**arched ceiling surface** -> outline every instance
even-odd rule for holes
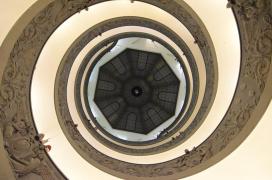
[[[81,125],[83,123],[78,119],[80,119],[75,111],[71,111],[71,110],[75,109],[75,104],[73,100],[73,92],[74,82],[73,80],[69,80],[68,85],[68,94],[71,94],[68,96],[69,108],[72,116],[74,116],[73,119],[75,120],[76,124],[79,124],[79,128],[81,132],[85,132],[83,135],[85,139],[89,142],[95,143],[97,142],[87,131],[86,133],[86,129],[85,127]],[[166,39],[169,41],[165,36],[161,36],[160,33],[157,32],[146,28],[134,27],[126,26],[128,27],[117,28],[119,29],[114,29],[103,34],[104,39],[106,37],[110,34],[113,34],[117,32],[130,31],[128,30],[133,29],[135,32],[141,30],[141,29],[148,33],[155,34],[159,37]],[[80,60],[84,54],[85,53],[87,53],[86,51],[84,52],[85,48],[84,47],[83,53],[78,56],[77,56],[75,64],[76,64],[74,69],[74,65],[72,71],[75,72],[80,61]],[[95,45],[96,39],[94,42],[90,42],[87,46],[89,46],[85,49],[87,49]],[[72,73],[72,74],[69,78],[73,79],[75,77],[73,77],[75,73]],[[99,149],[104,152],[104,148]],[[113,150],[109,150],[112,151],[109,153],[114,153],[114,151]],[[203,96],[203,91],[201,90],[202,91],[201,96]],[[202,81],[205,81],[202,76]],[[176,45],[173,45],[173,47],[176,47]],[[180,52],[181,54],[183,53],[181,52]],[[184,57],[183,54],[182,57]]]
[[[88,11],[83,11],[79,14],[74,15],[58,28],[50,38],[42,51],[35,69],[32,85],[32,92],[33,114],[35,118],[38,122],[37,127],[39,131],[44,132],[50,137],[54,137],[57,146],[59,141],[67,141],[65,137],[61,135],[62,131],[56,117],[54,105],[54,86],[56,73],[53,73],[57,71],[59,62],[70,45],[78,36],[93,24],[95,24],[105,18],[110,17],[126,15],[136,15],[155,18],[166,24],[181,35],[184,40],[193,51],[196,59],[202,59],[200,51],[194,43],[194,40],[183,27],[182,31],[180,26],[176,26],[177,23],[175,19],[170,17],[165,12],[154,6],[139,2],[130,3],[129,1],[111,1],[109,2],[91,6]],[[165,152],[159,155],[142,156],[130,156],[115,151],[102,145],[84,129],[80,122],[75,108],[70,108],[70,112],[74,115],[73,119],[79,124],[78,128],[85,138],[88,137],[87,141],[100,151],[108,155],[124,161],[135,163],[149,164],[150,162],[154,163],[158,163],[172,159],[181,155],[180,152],[184,153],[184,149],[196,146],[205,140],[214,130],[218,125],[226,111],[230,103],[235,90],[239,71],[240,57],[239,38],[235,20],[231,10],[226,8],[225,3],[220,3],[218,7],[213,9],[215,14],[219,14],[230,22],[219,31],[214,31],[210,34],[213,39],[218,57],[219,85],[216,98],[214,104],[205,121],[198,131],[187,141],[176,148]],[[59,158],[62,152],[57,150],[51,152],[51,157]],[[206,21],[206,26],[212,29],[214,25],[211,21]],[[69,86],[70,95],[68,95],[68,100],[73,94],[73,86]],[[86,22],[88,18],[93,18],[94,11],[96,15],[93,21]],[[221,43],[222,39],[222,30],[224,33],[224,39],[225,43]],[[59,159],[59,163],[66,164],[63,160]],[[109,14],[108,10],[109,6],[113,9]],[[212,14],[208,17],[211,19],[215,18]],[[105,38],[104,36],[96,38],[97,40]],[[52,73],[46,73],[49,67]],[[69,100],[68,103],[73,104],[74,100]],[[52,119],[52,122],[49,124],[47,119]],[[62,42],[61,48],[57,42]],[[121,13],[119,10],[120,8],[124,10]],[[83,56],[76,59],[81,60]],[[70,153],[75,152],[73,148]],[[40,102],[47,102],[41,105]],[[228,63],[231,59],[232,63]],[[202,79],[201,83],[205,82]],[[228,71],[223,70],[228,69]]]
[[[263,119],[255,131],[254,131],[240,148],[221,162],[209,169],[202,173],[196,175],[186,179],[194,179],[205,178],[216,179],[217,174],[219,179],[223,177],[227,179],[231,178],[244,177],[248,179],[254,179],[258,178],[265,179],[270,179],[272,175],[271,173],[271,169],[266,167],[272,167],[271,164],[272,161],[269,152],[272,151],[271,147],[267,146],[266,141],[259,141],[260,138],[268,137],[271,136],[271,131],[268,130],[269,125],[271,128],[271,121],[267,121],[272,115],[270,112],[272,112],[271,104],[263,118]],[[205,13],[200,15],[201,11],[196,8],[202,8],[207,9],[212,5],[206,2],[199,2],[195,1],[190,1],[192,7],[195,8],[195,11],[198,12],[204,22],[205,17],[208,14],[206,10]],[[107,178],[116,179],[94,168],[91,168],[92,172],[100,179],[109,179]],[[226,5],[226,2],[217,1],[212,3],[214,4],[212,6],[217,5]],[[242,163],[241,164],[242,169],[246,171],[237,171],[238,163]],[[232,173],[228,173],[225,169],[233,169]],[[2,32],[1,30],[1,35],[5,36],[4,28]],[[221,24],[221,19],[218,17],[218,24]],[[212,30],[207,25],[208,31]],[[54,139],[52,136],[52,141],[50,142],[54,143]],[[19,15],[16,18],[14,13],[13,16],[15,20]],[[238,157],[241,161],[237,162]],[[9,26],[4,26],[8,29],[9,29]],[[258,157],[258,159],[255,159],[252,157]],[[15,9],[16,5],[11,9]],[[23,8],[20,5],[19,9]],[[250,153],[256,154],[254,156]],[[72,175],[71,178],[76,177]],[[258,153],[261,152],[262,156]],[[5,6],[1,6],[2,9]],[[208,11],[208,12],[212,13],[212,11]],[[244,164],[242,161],[244,159]],[[225,34],[222,35],[225,36]],[[267,148],[261,148],[266,147]],[[235,166],[232,165],[235,164]]]
[[[174,20],[164,15],[162,11],[149,5],[145,5],[142,3],[136,2],[132,4],[127,1],[121,3],[113,2],[93,6],[86,12],[84,11],[68,20],[58,29],[50,39],[44,49],[40,57],[40,60],[36,67],[35,76],[37,80],[34,77],[33,84],[33,92],[43,93],[51,91],[54,85],[54,74],[53,72],[50,78],[46,71],[39,70],[38,68],[50,67],[52,72],[54,66],[57,70],[58,64],[56,58],[60,60],[66,50],[70,45],[73,39],[79,36],[81,27],[88,28],[92,24],[99,22],[104,18],[124,15],[137,15],[149,17],[152,16],[158,19],[161,17],[163,22],[167,18],[168,27],[172,25]],[[239,42],[237,29],[231,29],[231,31],[225,31],[225,38],[227,33],[231,37],[236,37],[236,43],[232,42],[220,44],[221,39],[220,38],[222,30],[211,34],[215,42],[218,42],[226,51],[217,53],[221,55],[219,65],[219,70],[221,73],[221,69],[227,69],[228,65],[232,71],[223,72],[219,78],[219,82],[221,82],[222,89],[218,89],[219,97],[224,97],[224,102],[222,99],[218,99],[216,103],[220,102],[220,105],[213,107],[216,107],[213,112],[219,116],[217,117],[209,118],[216,122],[209,123],[203,128],[204,134],[211,133],[217,125],[228,106],[236,86],[235,80],[237,79],[239,68],[239,62],[240,58],[239,53]],[[88,142],[96,145],[93,146],[106,154],[122,160],[137,163],[162,162],[174,158],[180,154],[176,152],[181,152],[188,147],[192,147],[201,142],[208,136],[203,134],[203,131],[198,131],[198,136],[194,135],[188,142],[190,144],[182,144],[182,146],[177,149],[165,152],[158,157],[156,155],[147,157],[143,156],[142,158],[136,157],[132,157],[118,153],[95,142],[97,141],[92,137],[90,137],[88,132],[86,132],[86,136],[93,138]],[[50,111],[42,112],[45,108],[37,104],[33,106],[34,108],[34,114],[39,116],[35,118],[40,122],[36,125],[40,131],[46,132],[49,136],[53,132],[51,127],[47,133],[43,126],[48,126],[47,119],[56,119],[56,117],[48,117],[48,115],[54,115],[53,108],[51,113]],[[230,10],[223,11],[228,18],[232,22],[231,27],[235,27],[235,23],[234,18]],[[95,13],[97,18],[89,22],[91,24],[85,23],[81,23],[81,20],[90,18],[95,11]],[[125,10],[122,12],[112,10],[110,14],[105,13],[109,7],[116,9],[120,8]],[[56,52],[54,45],[58,46],[56,42],[62,41],[65,39],[61,48],[58,47],[58,52]],[[48,63],[48,59],[52,59],[49,54],[54,50],[54,64]],[[193,43],[195,39],[191,39],[186,42],[194,48]],[[48,82],[52,80],[50,86],[45,86],[45,83],[40,84],[40,82],[46,81]],[[80,133],[85,131],[81,127],[80,122],[76,122],[79,124]],[[54,100],[51,98],[51,105],[50,107],[54,108]],[[71,34],[74,38],[68,39],[66,34]],[[35,95],[35,97],[54,97],[48,94],[48,96],[41,96]],[[223,64],[231,59],[234,61],[229,64],[225,64]],[[171,26],[174,30],[179,31],[175,26]],[[225,57],[225,54],[229,54],[233,57]],[[183,35],[184,39],[188,39],[190,37]],[[226,79],[224,78],[229,76],[233,80]],[[56,122],[53,127],[57,127],[58,122]],[[75,108],[69,109],[72,113]],[[142,14],[140,10],[143,12],[151,12]],[[34,104],[37,98],[33,98]],[[72,90],[72,85],[69,89],[68,91]],[[226,98],[229,92],[230,97]],[[41,81],[41,77],[46,78]],[[74,119],[79,119],[79,117],[74,117]],[[54,157],[53,151],[51,157]],[[179,33],[184,34],[181,30]],[[46,101],[47,98],[42,100],[42,101]],[[41,102],[40,98],[37,103]],[[67,43],[67,47],[63,45]],[[226,49],[231,53],[227,53]],[[59,57],[55,56],[59,53]],[[38,87],[38,91],[34,90]],[[67,101],[72,103],[74,101]],[[229,29],[223,28],[224,30]],[[137,28],[134,27],[133,30]],[[78,59],[83,59],[79,57]],[[44,92],[41,91],[42,88]]]

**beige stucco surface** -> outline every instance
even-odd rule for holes
[[[215,179],[227,180],[232,179],[237,180],[235,179],[256,180],[254,179],[268,180],[272,179],[272,155],[271,157],[272,148],[271,141],[272,133],[271,129],[272,125],[271,116],[272,118],[272,102],[270,105],[267,110],[267,111],[258,125],[252,133],[242,145],[229,156],[214,166],[208,169],[203,172],[193,176],[185,179],[191,180],[206,179],[217,180]],[[16,21],[20,16],[35,0],[29,0],[25,1],[19,0],[12,0],[8,1],[4,0],[0,0],[0,10],[1,14],[0,19],[1,26],[0,31],[0,44],[8,32]],[[92,174],[93,179],[105,179],[111,177],[103,172],[94,168],[93,167],[93,171],[89,173]],[[205,6],[205,3],[200,3],[199,0],[190,0],[192,4],[196,11],[198,6]],[[219,0],[213,0],[216,4]],[[208,7],[206,7],[208,12]],[[220,0],[225,1],[227,0]]]

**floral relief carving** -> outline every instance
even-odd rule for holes
[[[238,14],[242,16],[244,20],[249,20],[252,18],[257,18],[260,13],[266,4],[266,2],[262,0],[227,0],[229,1],[228,6],[236,9]]]
[[[148,164],[144,165],[121,162],[117,160],[106,156],[98,152],[94,149],[88,149],[91,158],[106,169],[117,171],[132,178],[143,177],[153,177],[155,178],[169,176],[191,169],[205,162],[215,156],[237,137],[246,125],[259,101],[267,82],[267,78],[270,71],[272,53],[271,36],[272,27],[271,20],[272,1],[268,0],[230,0],[229,4],[237,15],[238,23],[243,35],[242,40],[242,50],[244,54],[242,60],[242,65],[238,88],[228,112],[217,129],[204,143],[190,151],[186,151],[186,154],[176,159],[159,164]],[[58,172],[46,158],[43,150],[43,146],[34,140],[36,133],[29,108],[30,104],[28,96],[31,76],[40,51],[43,45],[50,35],[61,21],[84,8],[95,3],[103,1],[95,0],[90,1],[84,0],[77,1],[63,0],[57,0],[53,2],[30,23],[17,41],[10,55],[10,59],[5,69],[0,90],[0,121],[4,136],[5,146],[15,173],[17,177],[29,174],[35,171],[42,175],[39,171],[43,168],[42,172],[47,172],[47,179],[56,179]],[[174,15],[180,15],[178,5],[173,1],[166,2],[165,0],[142,0],[172,11]]]
[[[147,27],[156,29],[165,34],[172,39],[176,39],[176,43],[186,52],[190,61],[190,65],[192,70],[195,75],[193,76],[195,89],[198,89],[198,73],[194,59],[192,57],[190,50],[183,45],[181,41],[177,41],[178,38],[168,31],[162,26],[152,21],[140,18],[124,17],[120,18],[114,18],[107,22],[101,23],[99,27],[89,29],[80,39],[76,41],[75,45],[67,52],[67,56],[62,60],[63,68],[61,65],[59,68],[60,73],[56,79],[57,80],[55,85],[56,89],[57,98],[56,99],[58,106],[56,106],[56,109],[60,109],[60,121],[72,121],[68,110],[64,109],[68,109],[66,96],[68,95],[62,91],[66,89],[70,69],[73,63],[73,61],[81,50],[92,38],[97,37],[98,32],[103,32],[108,30],[112,28],[129,25],[134,25]],[[131,148],[124,151],[131,153],[136,153],[140,154],[146,152],[157,152],[168,148],[183,140],[187,136],[179,136],[179,138],[173,139],[163,145],[148,149],[142,150]],[[88,119],[83,119],[82,122],[88,122],[84,125],[90,129],[94,129],[90,124]],[[82,67],[86,66],[85,62],[88,62],[88,59],[92,57],[89,55],[84,58],[83,62]],[[207,82],[213,82],[214,80],[212,75],[207,75]],[[120,150],[120,147],[112,143],[108,146],[115,149]],[[215,91],[211,87],[207,93],[211,98],[210,92]],[[188,135],[194,128],[193,126],[192,128],[188,128],[187,133]],[[75,136],[75,132],[73,129],[68,131],[70,131],[73,137]],[[117,38],[121,38],[127,37],[128,34],[125,34]],[[95,137],[102,141],[104,140],[99,135]],[[213,66],[211,65],[206,68],[211,68],[210,72],[213,71]],[[209,58],[208,57],[207,63],[215,59]],[[84,69],[79,69],[78,72],[84,72]],[[76,79],[77,87],[81,86]],[[81,80],[82,77],[79,75],[77,79]],[[113,40],[110,39],[106,44],[111,42]],[[205,104],[211,103],[210,101],[206,101]],[[194,104],[196,99],[194,99],[192,104]],[[197,96],[197,92],[193,97]],[[81,108],[78,108],[79,112]],[[101,49],[97,47],[96,49]],[[87,149],[83,151],[88,151]],[[103,45],[99,46],[102,47]],[[209,53],[210,51],[206,52]],[[76,96],[79,97],[79,95]]]
[[[5,147],[11,156],[10,155],[10,159],[13,164],[15,172],[17,172],[19,176],[21,176],[29,173],[36,169],[40,164],[43,158],[42,155],[43,146],[35,141],[30,135],[32,134],[32,128],[30,124],[25,119],[21,117],[21,115],[16,114],[12,119],[11,121],[4,125],[3,131],[5,142]]]

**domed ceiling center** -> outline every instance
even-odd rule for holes
[[[143,134],[147,134],[176,114],[175,113],[180,82],[161,54],[133,49],[125,49],[125,50],[100,67],[94,97],[94,101],[111,126],[115,129]]]
[[[142,95],[143,93],[143,91],[141,87],[137,86],[133,87],[135,88],[132,88],[131,92],[133,96],[138,97]]]

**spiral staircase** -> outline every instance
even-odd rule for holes
[[[10,14],[10,18],[0,18],[1,23],[7,22],[7,26],[1,31],[0,68],[1,85],[0,90],[0,161],[1,166],[0,179],[40,180],[79,179],[110,179],[161,180],[189,178],[194,179],[244,178],[253,180],[257,177],[264,180],[272,178],[269,140],[272,112],[270,103],[272,95],[272,1],[268,0],[178,0],[34,0],[30,2],[19,2],[22,6],[3,1],[3,14]],[[6,12],[5,9],[13,8],[16,13]],[[250,153],[252,149],[255,154]]]

